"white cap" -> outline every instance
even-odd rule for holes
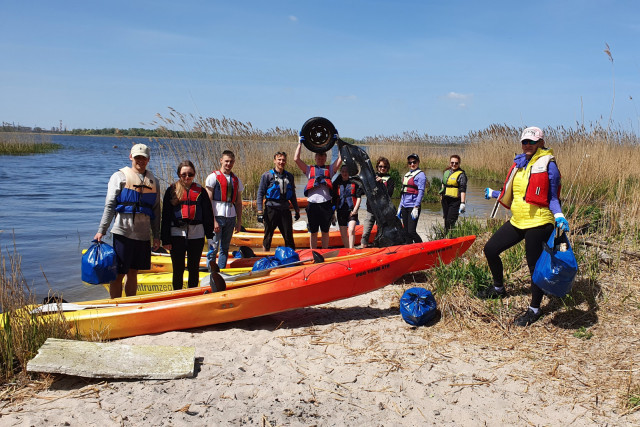
[[[149,158],[150,154],[150,150],[148,146],[144,144],[135,144],[131,149],[131,157],[142,156]]]

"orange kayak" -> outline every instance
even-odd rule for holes
[[[74,333],[86,337],[91,336],[110,339],[198,327],[234,321],[276,313],[297,308],[325,303],[354,296],[384,287],[402,276],[421,254],[419,249],[399,251],[392,254],[366,256],[349,261],[312,265],[262,283],[221,292],[204,294],[177,299],[111,307],[93,308],[64,313]]]
[[[308,202],[306,197],[298,197],[297,199],[297,203],[299,208],[304,208],[308,206]],[[247,207],[251,206],[252,207],[256,207],[257,203],[255,200],[244,200],[242,201],[243,207]],[[290,208],[294,208],[293,207],[289,201]]]
[[[263,233],[239,232],[232,235],[231,245],[237,246],[262,247],[264,237]],[[293,237],[296,248],[310,248],[310,233],[306,232],[294,233]],[[343,247],[341,235],[339,230],[334,230],[329,232],[329,247]],[[355,229],[355,246],[360,244],[363,231],[363,225],[357,225]],[[284,240],[281,234],[274,234],[272,240],[272,246],[284,246]],[[372,243],[377,232],[377,226],[374,226],[370,236],[369,243]],[[318,233],[318,247],[321,247],[321,233]]]
[[[110,339],[198,327],[256,317],[347,298],[384,287],[415,268],[451,262],[456,256],[460,256],[474,242],[475,236],[458,239],[451,239],[385,248],[374,254],[339,262],[331,262],[310,265],[251,286],[237,287],[214,293],[204,288],[195,288],[146,296],[82,302],[63,306],[64,313],[74,333],[81,335]]]

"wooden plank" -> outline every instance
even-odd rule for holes
[[[27,363],[27,371],[64,374],[92,378],[163,379],[172,379],[194,377],[195,355],[195,347],[162,346],[150,345],[131,345],[119,343],[107,343],[66,340],[50,338],[40,347],[37,355]]]

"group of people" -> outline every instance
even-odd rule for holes
[[[150,269],[151,249],[157,250],[161,245],[171,252],[174,289],[182,289],[186,255],[189,274],[188,287],[197,286],[199,265],[205,238],[209,240],[211,250],[219,268],[225,268],[233,232],[241,230],[243,182],[232,171],[235,161],[234,153],[226,149],[222,154],[219,169],[207,176],[204,187],[194,181],[196,170],[192,162],[184,161],[178,165],[176,172],[178,179],[166,189],[161,213],[158,181],[147,167],[151,151],[145,144],[135,144],[130,153],[131,166],[120,169],[112,175],[109,181],[104,211],[95,239],[101,242],[112,220],[113,245],[116,253],[118,276],[109,286],[112,299],[122,295],[123,281],[126,275],[125,295],[136,295],[138,270]],[[569,225],[562,213],[559,199],[560,175],[552,149],[545,147],[543,130],[530,126],[521,134],[522,153],[516,156],[501,190],[485,189],[485,199],[494,198],[512,212],[512,216],[489,240],[483,248],[494,283],[477,293],[478,298],[489,299],[506,297],[500,254],[525,239],[526,258],[531,275],[545,243],[555,229],[569,232]],[[355,247],[355,228],[364,190],[351,176],[339,153],[334,163],[327,165],[327,153],[315,153],[315,164],[309,166],[300,158],[303,144],[299,143],[294,154],[294,161],[307,179],[304,192],[308,202],[306,213],[311,248],[318,248],[318,231],[322,248],[329,247],[329,230],[332,223],[338,223],[344,247]],[[269,251],[275,229],[280,230],[286,246],[294,249],[292,207],[297,221],[300,217],[293,174],[285,170],[287,154],[279,150],[274,156],[274,167],[262,175],[257,192],[257,220],[264,224],[263,250]],[[420,156],[414,153],[407,157],[408,172],[403,176],[400,202],[397,213],[412,242],[422,242],[417,230],[422,200],[429,185],[426,175],[420,168]],[[444,172],[440,191],[445,231],[449,231],[466,208],[467,177],[461,166],[461,156],[452,155]],[[515,320],[516,325],[525,326],[537,321],[543,315],[540,307],[544,292],[531,281],[531,302],[526,312]],[[387,158],[379,157],[376,162],[376,181],[382,182],[391,197],[396,187],[389,173],[390,164]],[[367,213],[361,241],[363,248],[371,243],[370,238],[375,221],[371,208],[367,207]]]
[[[94,239],[101,242],[112,220],[113,245],[116,255],[117,278],[110,284],[110,297],[115,298],[122,296],[123,281],[126,276],[125,293],[129,297],[136,294],[138,270],[150,270],[151,250],[158,250],[161,246],[170,251],[173,269],[173,289],[182,289],[186,254],[189,287],[197,287],[200,260],[206,237],[215,256],[218,251],[218,267],[226,267],[231,238],[234,232],[241,229],[243,183],[232,171],[235,161],[234,152],[227,150],[223,151],[220,161],[220,167],[206,178],[205,187],[193,181],[197,171],[191,161],[184,161],[179,164],[176,171],[178,179],[169,186],[164,193],[162,211],[160,205],[160,194],[158,181],[147,167],[150,156],[150,148],[143,144],[137,144],[132,147],[129,157],[132,165],[120,169],[110,177],[103,215]]]

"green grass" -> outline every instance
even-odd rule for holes
[[[593,333],[592,332],[587,330],[584,326],[582,326],[578,328],[579,329],[572,334],[576,338],[584,340],[588,340],[592,338],[593,337]]]
[[[0,133],[0,155],[21,155],[40,154],[55,151],[61,148],[61,145],[49,142],[46,136],[34,134],[24,134],[12,132],[8,133]]]

